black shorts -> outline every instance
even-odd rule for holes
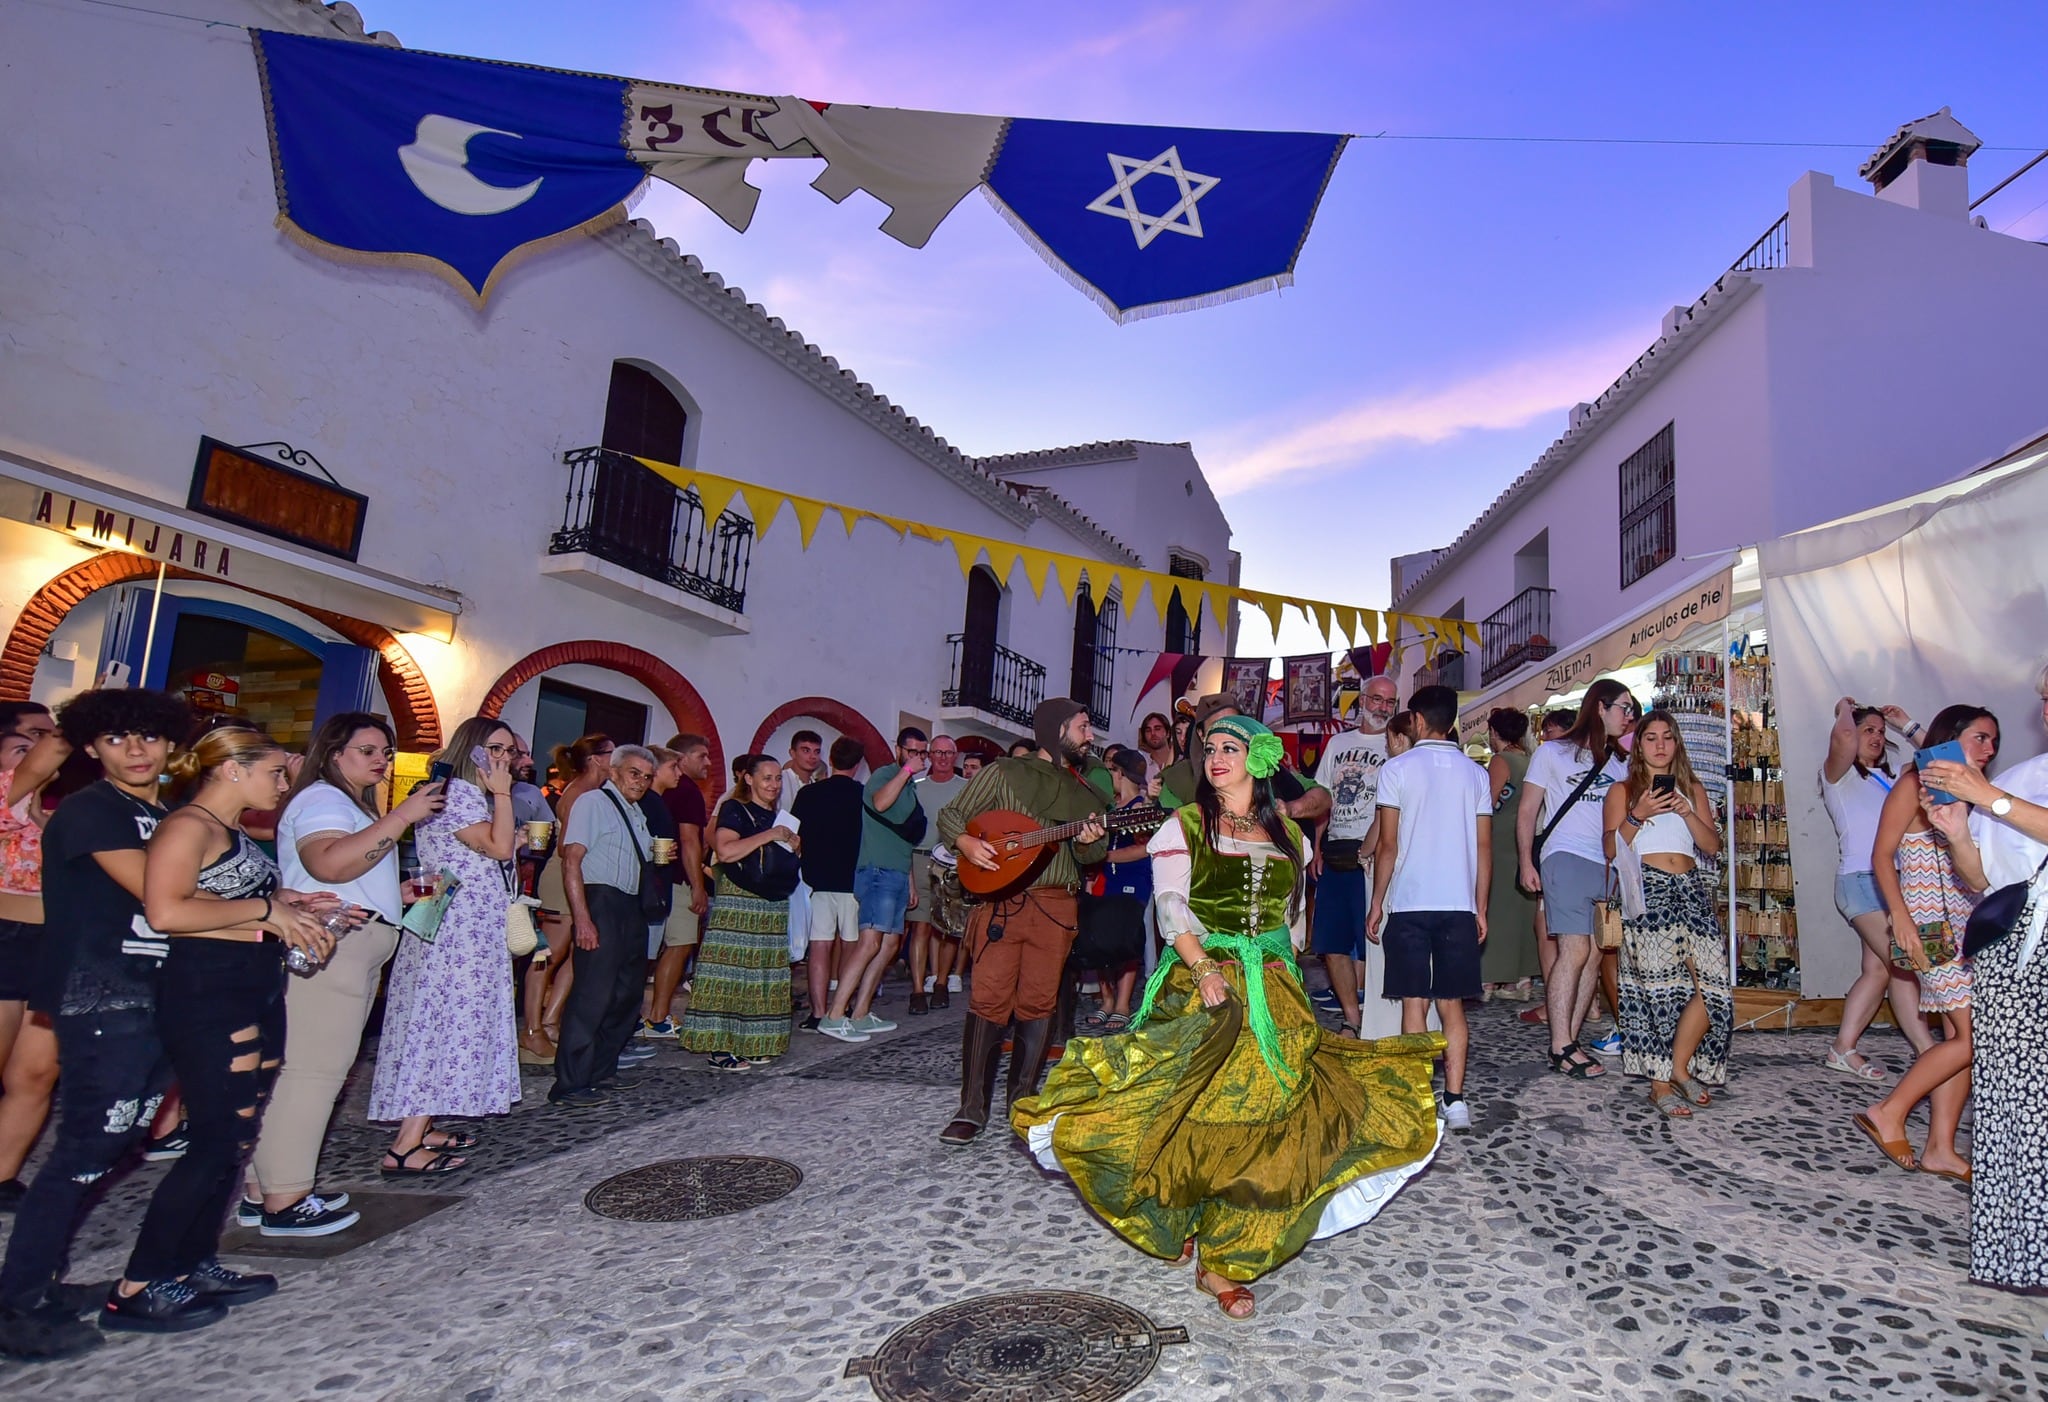
[[[0,919],[0,1001],[22,1001],[28,999],[40,964],[44,927],[40,924]]]
[[[1385,959],[1384,997],[1391,998],[1425,998],[1439,1000],[1478,998],[1481,993],[1481,959],[1476,915],[1468,911],[1410,911],[1387,914],[1380,936]]]

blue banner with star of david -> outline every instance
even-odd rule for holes
[[[760,194],[743,177],[757,159],[805,158],[824,162],[814,187],[836,202],[862,190],[890,208],[882,230],[919,247],[965,196],[979,187],[1045,259],[1119,321],[1201,306],[1291,284],[1295,260],[1345,140],[1342,136],[1107,125],[831,104],[501,63],[321,37],[252,31],[270,133],[282,228],[308,247],[349,260],[425,264],[448,276],[480,304],[519,252],[621,218],[624,203],[650,175],[676,185],[744,231]]]
[[[1153,127],[1013,119],[985,182],[993,201],[1043,254],[1120,321],[1205,306],[1292,284],[1295,261],[1346,138],[1335,135]]]

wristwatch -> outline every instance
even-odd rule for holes
[[[2003,819],[2009,815],[2013,806],[2013,798],[2008,794],[2002,794],[1988,806],[1993,816]]]

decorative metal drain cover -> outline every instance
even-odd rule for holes
[[[955,1304],[919,1318],[890,1337],[872,1357],[850,1359],[844,1377],[866,1377],[882,1402],[1112,1402],[1140,1384],[1151,1373],[1163,1345],[1188,1342],[1185,1328],[1155,1326],[1144,1314],[1115,1300],[1079,1292],[1039,1291],[985,1296]]]
[[[801,1183],[803,1175],[795,1165],[775,1158],[749,1156],[716,1156],[663,1161],[626,1171],[600,1182],[585,1195],[584,1206],[598,1215],[625,1221],[670,1222],[698,1220],[751,1209],[787,1196]]]

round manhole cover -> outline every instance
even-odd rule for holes
[[[1109,1402],[1124,1395],[1150,1375],[1163,1344],[1187,1341],[1185,1329],[1156,1327],[1144,1314],[1119,1302],[1086,1293],[1045,1291],[986,1296],[949,1306],[917,1319],[890,1337],[872,1358],[851,1360],[846,1376],[866,1376],[882,1402],[1087,1402]]]
[[[802,1172],[793,1164],[774,1158],[749,1156],[713,1156],[663,1161],[629,1170],[602,1181],[586,1193],[584,1205],[596,1214],[625,1221],[670,1222],[697,1220],[751,1209],[787,1196],[802,1182]]]

